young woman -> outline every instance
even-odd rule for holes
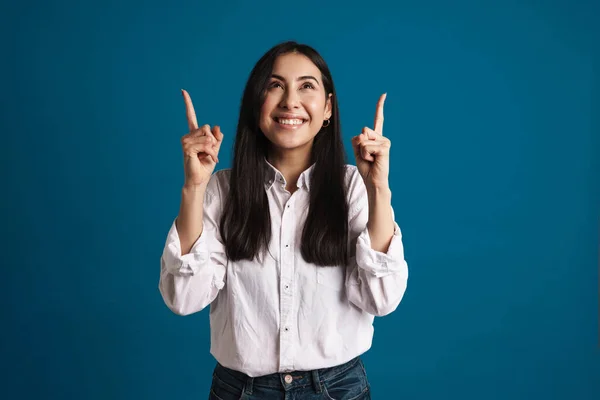
[[[269,50],[252,70],[243,95],[236,135],[232,168],[214,172],[223,138],[219,127],[199,126],[189,94],[182,90],[190,132],[182,138],[185,177],[179,214],[170,228],[161,260],[160,291],[167,306],[178,315],[190,315],[210,305],[211,353],[217,360],[210,393],[210,399],[370,399],[370,387],[360,355],[371,348],[374,317],[389,314],[399,305],[406,288],[408,275],[399,226],[395,223],[388,178],[390,140],[383,135],[383,94],[377,106],[373,129],[365,128],[352,141],[357,166],[346,165],[336,93],[328,65],[312,47],[287,41]]]

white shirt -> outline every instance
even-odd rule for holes
[[[394,221],[395,231],[387,253],[372,250],[367,228],[368,202],[365,184],[355,166],[346,165],[346,182],[349,186],[349,263],[347,267],[320,267],[304,261],[300,252],[302,229],[308,212],[311,167],[301,174],[297,182],[298,189],[292,194],[285,189],[286,181],[282,174],[267,162],[270,167],[265,182],[272,222],[272,237],[268,254],[261,262],[244,260],[237,262],[228,261],[218,227],[229,185],[229,168],[212,174],[205,193],[203,231],[188,254],[182,256],[175,220],[171,225],[161,259],[159,290],[167,306],[176,314],[187,315],[200,311],[210,304],[211,353],[222,366],[243,372],[252,377],[268,374],[330,367],[344,363],[368,350],[372,344],[374,316],[383,316],[395,310],[403,297],[407,285],[408,269],[405,261],[400,229]]]

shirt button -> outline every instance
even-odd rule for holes
[[[289,327],[285,327],[284,329],[287,333],[289,331]]]
[[[285,382],[289,384],[293,381],[293,377],[292,376],[288,374],[289,375],[286,375],[284,379],[285,379]]]

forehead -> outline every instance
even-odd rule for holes
[[[279,56],[275,61],[272,73],[281,76],[287,80],[294,80],[302,76],[313,76],[321,81],[321,72],[313,62],[309,58],[302,54],[298,53],[289,53]]]

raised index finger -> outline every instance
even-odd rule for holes
[[[186,114],[189,130],[191,132],[198,129],[198,125],[196,116],[195,112],[191,98],[187,92],[182,89],[182,92],[184,99],[186,110]]]
[[[374,131],[382,135],[383,133],[384,111],[383,113],[384,104],[387,94],[388,93],[384,93],[380,98],[377,104],[377,107],[375,116],[374,127]]]

